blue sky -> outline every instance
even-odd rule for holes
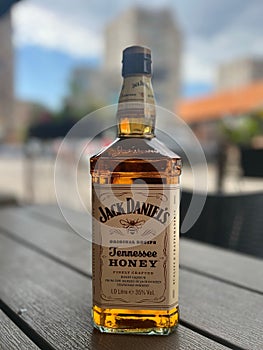
[[[22,100],[39,102],[44,104],[53,109],[59,108],[68,92],[68,84],[70,80],[70,73],[73,68],[81,65],[94,67],[99,64],[99,61],[93,58],[78,58],[62,52],[39,46],[24,46],[15,49],[15,93],[18,98]]]
[[[15,49],[15,88],[17,97],[26,100],[42,102],[52,108],[59,108],[67,92],[67,88],[71,70],[76,66],[83,65],[97,66],[102,60],[103,54],[103,33],[105,26],[120,14],[134,5],[145,6],[145,0],[76,0],[72,1],[58,0],[23,0],[14,6],[12,12],[12,18],[14,33],[13,37]],[[258,56],[263,57],[263,26],[262,22],[263,0],[204,0],[192,1],[170,0],[152,0],[146,5],[157,12],[159,8],[169,7],[176,23],[183,33],[183,52],[182,63],[183,96],[198,96],[212,90],[216,80],[216,69],[220,63],[238,58]]]
[[[93,58],[78,58],[65,53],[43,47],[35,46],[23,46],[15,50],[15,93],[17,97],[22,100],[39,102],[46,105],[52,109],[58,109],[63,101],[68,92],[68,86],[70,79],[70,74],[74,67],[82,66],[97,67],[100,65],[99,59]],[[211,91],[214,85],[204,82],[191,82],[185,82],[182,87],[182,95],[186,97],[200,96]]]

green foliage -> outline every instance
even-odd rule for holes
[[[263,134],[263,118],[258,114],[252,114],[244,116],[236,117],[229,117],[224,119],[221,124],[221,131],[224,135],[225,139],[231,143],[239,145],[250,145],[252,140],[256,136]]]

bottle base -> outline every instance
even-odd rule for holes
[[[126,334],[149,335],[168,335],[174,331],[177,328],[179,320],[179,308],[177,307],[169,311],[151,310],[139,310],[109,309],[105,309],[94,306],[92,312],[93,326],[101,332],[103,333]]]

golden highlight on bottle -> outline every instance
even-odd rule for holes
[[[181,172],[181,158],[156,139],[154,134],[155,116],[154,97],[151,82],[151,54],[148,48],[133,46],[123,51],[123,85],[120,96],[117,115],[118,127],[118,137],[107,149],[91,158],[93,234],[92,254],[93,282],[93,305],[92,314],[94,327],[103,332],[114,333],[155,334],[163,335],[171,333],[176,327],[179,319],[178,298],[179,248],[179,176]]]

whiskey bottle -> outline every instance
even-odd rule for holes
[[[118,130],[118,138],[108,147],[90,159],[92,182],[92,212],[93,220],[92,267],[93,303],[92,314],[94,327],[103,332],[163,335],[171,333],[177,326],[179,317],[178,300],[179,238],[179,176],[181,172],[181,159],[155,137],[155,108],[153,91],[151,81],[151,50],[140,46],[130,46],[123,51],[123,66],[122,70],[123,84],[120,95],[117,114]]]

